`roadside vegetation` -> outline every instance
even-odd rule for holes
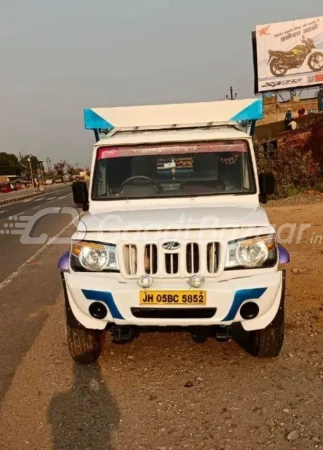
[[[254,144],[258,170],[260,172],[272,172],[276,180],[276,187],[275,198],[284,198],[297,195],[301,193],[308,193],[310,194],[323,193],[323,181],[321,169],[319,165],[314,159],[311,151],[302,153],[297,149],[291,146],[283,151],[278,153],[271,145],[265,147],[255,140]]]

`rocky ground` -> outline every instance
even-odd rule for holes
[[[236,342],[220,343],[210,340],[202,345],[193,343],[189,333],[145,334],[131,344],[120,346],[108,345],[98,364],[92,367],[74,365],[66,348],[62,302],[62,295],[48,310],[47,319],[17,369],[2,403],[0,423],[0,448],[6,450],[109,450],[290,450],[306,450],[323,449],[323,295],[321,289],[323,269],[323,238],[323,202],[284,202],[273,202],[267,208],[271,221],[278,227],[287,222],[299,230],[300,224],[308,224],[298,244],[295,239],[286,245],[291,254],[292,261],[287,270],[287,306],[286,337],[282,355],[275,360],[260,360],[250,356],[246,350]],[[286,240],[290,234],[290,226],[281,230],[281,239]]]

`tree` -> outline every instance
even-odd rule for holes
[[[76,170],[73,166],[69,165],[68,168],[68,174],[72,176],[75,175],[76,175]]]
[[[28,160],[30,158],[31,160],[31,164],[34,177],[37,173],[39,168],[40,168],[40,164],[38,158],[32,155],[31,156],[27,155],[21,157],[20,163],[22,171],[24,174],[28,174],[29,178],[30,176],[30,164]]]
[[[54,165],[54,168],[56,172],[57,177],[58,176],[62,176],[64,175],[65,161],[60,161],[60,162]]]
[[[21,175],[21,167],[19,163],[19,161],[16,155],[3,152],[0,152],[0,175],[17,175],[17,176]]]

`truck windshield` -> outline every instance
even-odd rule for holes
[[[245,140],[240,141],[222,141],[194,143],[159,144],[149,145],[110,147],[102,147],[98,148],[92,188],[92,200],[106,200],[134,198],[152,198],[236,194],[251,194],[255,192],[254,177],[248,144]]]

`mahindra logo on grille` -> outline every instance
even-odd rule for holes
[[[167,250],[175,250],[179,249],[181,245],[177,242],[167,242],[163,244],[162,247]]]

